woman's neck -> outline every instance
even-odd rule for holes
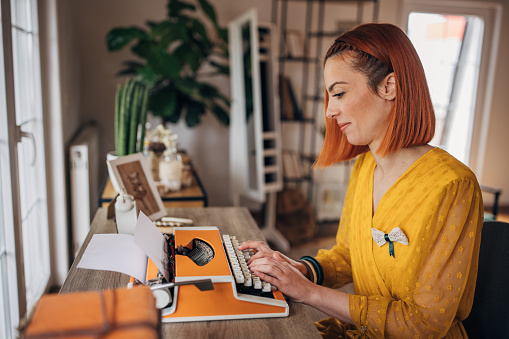
[[[375,152],[371,152],[375,160],[376,164],[373,176],[373,189],[372,214],[374,214],[383,196],[405,171],[419,158],[434,147],[428,145],[418,146],[402,149],[396,152],[388,154],[382,158]]]
[[[407,148],[400,149],[396,152],[390,153],[382,157],[374,151],[371,151],[372,154],[376,163],[377,168],[382,177],[391,176],[397,175],[398,178],[401,175],[418,159],[434,147],[427,145],[423,145],[421,146],[414,146]]]

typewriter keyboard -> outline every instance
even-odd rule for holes
[[[223,240],[225,248],[236,283],[237,287],[237,291],[241,293],[273,298],[272,291],[277,288],[262,280],[251,272],[247,266],[247,262],[251,256],[255,253],[252,249],[241,251],[237,249],[240,244],[236,237],[224,234],[223,236]]]

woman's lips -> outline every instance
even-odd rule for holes
[[[351,124],[349,123],[340,123],[339,126],[342,132],[344,132],[344,130]]]

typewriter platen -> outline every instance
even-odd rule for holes
[[[289,308],[283,294],[245,271],[240,262],[235,262],[235,240],[232,244],[229,236],[221,237],[217,227],[180,227],[174,229],[174,235],[165,235],[167,240],[167,262],[170,273],[170,280],[180,286],[175,286],[166,290],[169,297],[168,305],[161,309],[163,322],[178,322],[212,320],[282,317],[288,316]],[[157,268],[149,258],[147,273],[147,280],[159,284],[168,282],[158,272]],[[180,284],[210,279],[214,289],[202,291],[193,284],[185,285]]]

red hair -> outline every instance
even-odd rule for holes
[[[353,69],[365,74],[369,88],[377,93],[377,86],[389,73],[394,72],[396,84],[396,96],[394,106],[388,117],[388,126],[380,146],[376,152],[382,156],[411,146],[424,145],[430,142],[433,137],[435,129],[435,116],[423,68],[417,53],[406,34],[399,27],[389,24],[379,24],[372,23],[359,26],[338,37],[329,49],[325,57],[324,66],[329,58],[347,53],[353,56],[351,65]],[[322,150],[315,163],[315,167],[325,167],[334,163],[351,159],[358,155],[369,150],[368,145],[351,145],[334,120],[326,118],[326,133]],[[328,106],[328,94],[326,90],[324,104],[326,113]]]

